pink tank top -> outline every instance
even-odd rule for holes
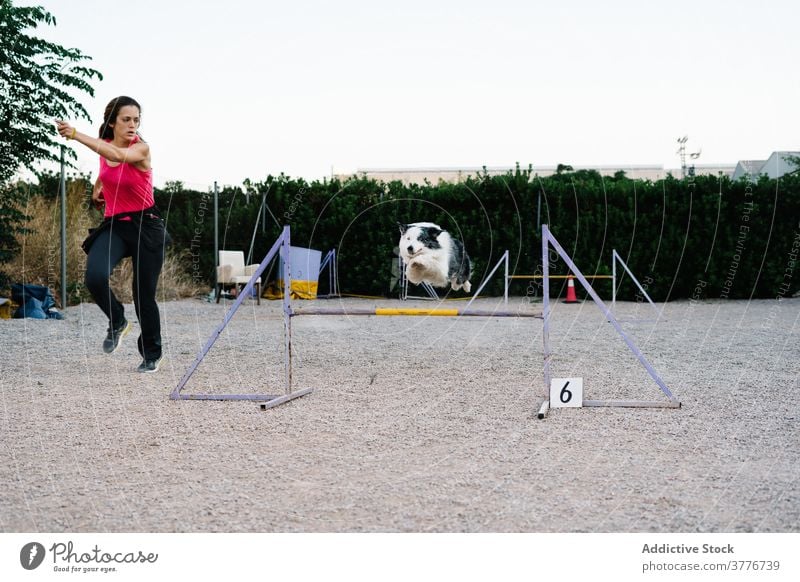
[[[138,211],[151,207],[155,204],[153,192],[152,177],[152,169],[144,171],[128,163],[121,163],[112,167],[101,155],[99,177],[103,187],[102,191],[105,201],[105,211],[104,216],[108,218],[117,214]],[[131,142],[131,146],[139,140],[138,136]]]

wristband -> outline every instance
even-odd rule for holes
[[[75,138],[76,132],[76,128],[73,128],[71,135],[66,138],[67,140],[71,140]]]

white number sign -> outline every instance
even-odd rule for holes
[[[552,378],[550,388],[550,408],[569,407],[582,407],[583,401],[583,378]]]

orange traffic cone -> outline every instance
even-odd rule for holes
[[[562,303],[578,303],[576,295],[573,277],[570,275],[568,279],[567,293],[566,300]]]

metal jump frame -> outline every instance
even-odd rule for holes
[[[290,241],[290,226],[284,226],[282,233],[275,242],[252,276],[250,280],[228,310],[222,322],[215,330],[170,395],[171,400],[243,400],[260,402],[262,410],[279,405],[312,392],[311,388],[294,390],[292,384],[291,319],[290,292],[291,288]],[[201,362],[212,347],[245,299],[251,295],[255,280],[259,277],[279,252],[284,265],[283,282],[284,356],[284,395],[262,394],[183,394],[182,390]]]
[[[256,270],[247,284],[228,310],[222,322],[211,335],[170,395],[171,400],[234,400],[255,401],[265,410],[311,393],[313,388],[294,389],[292,383],[292,343],[291,318],[301,315],[390,316],[424,316],[531,317],[543,319],[545,400],[539,410],[538,417],[543,419],[549,409],[550,363],[549,320],[550,314],[548,249],[551,244],[591,296],[601,310],[664,393],[670,402],[629,401],[584,401],[583,406],[612,406],[678,408],[680,404],[630,338],[626,335],[613,315],[594,291],[585,278],[550,232],[547,225],[542,225],[543,280],[544,284],[543,313],[469,310],[470,301],[463,309],[417,309],[401,308],[351,309],[312,308],[294,311],[291,305],[291,274],[290,227],[286,226]],[[186,394],[182,392],[188,381],[246,298],[251,296],[254,283],[279,252],[284,267],[282,308],[284,325],[284,391],[283,395],[261,394]],[[476,292],[476,296],[499,266],[500,261]]]
[[[616,303],[616,296],[618,287],[617,282],[617,262],[620,263],[647,300],[649,304],[654,310],[657,316],[661,316],[655,304],[621,257],[614,248],[612,251],[612,275],[606,275],[602,274],[584,275],[588,279],[612,279],[612,311]],[[508,250],[506,250],[484,281],[479,289],[474,295],[473,299],[479,295],[479,293],[488,282],[497,270],[501,264],[505,264],[504,287],[504,304],[508,304],[508,297],[510,284],[511,280],[518,279],[542,279],[545,275],[509,275],[509,263],[510,259]],[[567,279],[572,277],[572,275],[549,275],[548,279]]]
[[[585,277],[551,233],[546,223],[542,228],[543,306],[544,379],[545,399],[538,412],[538,418],[544,418],[549,410],[549,393],[551,381],[551,353],[549,337],[550,321],[551,314],[549,292],[549,249],[551,245],[591,297],[595,303],[648,373],[667,397],[669,401],[583,400],[583,407],[626,407],[649,408],[680,408],[681,404],[669,389],[633,341],[624,331],[610,310],[599,297]]]

